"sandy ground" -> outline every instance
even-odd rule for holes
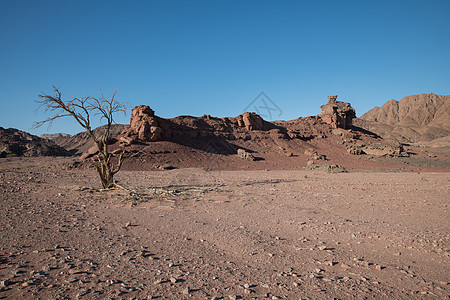
[[[95,189],[98,185],[95,171],[79,169],[69,170],[61,169],[70,159],[35,158],[23,159],[3,159],[0,164],[0,299],[334,299],[450,299],[450,263],[449,227],[450,172],[356,172],[333,174],[302,170],[240,171],[209,171],[202,169],[180,169],[168,171],[122,171],[116,176],[121,185],[134,193],[119,190],[106,192]]]

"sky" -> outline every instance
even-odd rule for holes
[[[52,115],[36,110],[38,94],[51,94],[53,85],[61,90],[64,98],[104,95],[108,97],[117,89],[117,100],[130,102],[130,109],[139,104],[149,105],[159,117],[169,118],[181,115],[200,116],[204,114],[221,117],[235,116],[247,110],[259,112],[267,120],[288,120],[320,113],[320,105],[326,104],[328,95],[339,95],[338,100],[350,102],[359,116],[376,106],[382,106],[386,101],[420,93],[450,94],[450,0],[328,1],[201,0],[183,1],[161,0],[135,1],[70,1],[62,0],[52,1],[0,0],[0,127],[15,128],[35,134],[62,132],[74,134],[83,130],[72,118],[57,120],[52,127],[31,128],[34,123]],[[116,123],[129,124],[129,113],[116,116]]]

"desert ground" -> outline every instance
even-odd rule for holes
[[[0,241],[0,299],[322,299],[450,299],[450,265],[449,228],[450,173],[446,171],[352,170],[348,173],[333,174],[307,170],[212,170],[208,168],[185,168],[161,171],[120,171],[116,176],[121,189],[101,191],[95,170],[90,168],[71,168],[74,158],[4,158],[0,165]]]

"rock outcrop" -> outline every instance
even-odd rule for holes
[[[131,137],[138,140],[143,141],[157,141],[161,139],[162,135],[162,130],[158,121],[158,119],[155,115],[153,110],[149,106],[143,105],[139,105],[134,108],[131,112],[130,122],[130,126],[122,132],[122,135],[126,137]]]
[[[264,121],[260,116],[255,113],[250,112],[246,112],[236,117],[238,126],[241,127],[245,128],[250,131],[253,130],[263,130],[264,128]]]
[[[329,100],[327,104],[321,106],[322,111],[319,115],[323,121],[329,124],[334,128],[350,129],[352,126],[352,121],[356,116],[355,110],[351,107],[350,103],[345,102],[337,101],[337,96],[329,96],[328,98]]]

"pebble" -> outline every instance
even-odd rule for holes
[[[189,287],[186,287],[183,291],[183,295],[189,295],[190,294],[190,290]]]
[[[81,297],[88,294],[89,292],[90,291],[86,289],[82,289],[76,296],[77,297]]]
[[[78,279],[73,276],[71,276],[69,277],[65,280],[67,283],[73,283],[77,281]]]
[[[9,280],[2,280],[4,281],[0,281],[0,287],[3,287],[1,288],[9,286],[11,283],[11,281]]]
[[[48,266],[44,266],[43,268],[42,266],[42,271],[46,272],[49,271],[50,271],[50,267]]]

